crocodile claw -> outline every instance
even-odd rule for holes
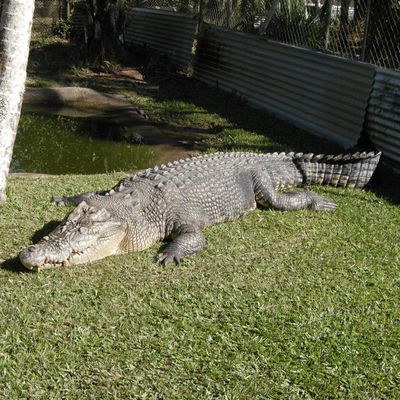
[[[180,262],[180,258],[178,255],[169,253],[170,252],[165,251],[164,252],[160,252],[156,257],[158,262],[164,265],[174,262],[177,264],[181,263]]]
[[[51,202],[52,200],[52,203],[58,206],[64,206],[65,204],[64,199],[55,197],[52,197]]]
[[[312,208],[313,210],[320,211],[332,211],[336,209],[337,205],[329,200],[321,197],[316,197],[313,199]]]

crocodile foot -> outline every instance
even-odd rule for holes
[[[157,261],[162,264],[165,265],[174,262],[177,264],[181,263],[180,262],[180,256],[176,254],[166,251],[161,251],[163,252],[158,253],[156,257]]]
[[[337,205],[329,200],[325,198],[315,195],[314,197],[313,195],[311,206],[310,204],[310,209],[318,211],[332,211],[336,209]]]
[[[59,206],[64,206],[66,205],[63,199],[62,198],[52,197],[51,202],[56,205]]]

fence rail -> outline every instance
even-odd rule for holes
[[[133,7],[129,12],[125,32],[125,39],[127,44],[145,45],[158,51],[168,53],[172,60],[180,67],[187,68],[191,60],[192,48],[197,25],[197,20],[191,15],[176,12],[146,9]]]

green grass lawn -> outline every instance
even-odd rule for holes
[[[7,205],[1,209],[0,278],[0,385],[3,398],[112,399],[144,398],[155,399],[236,399],[289,398],[395,399],[400,397],[400,283],[399,274],[400,252],[400,209],[369,191],[316,188],[318,192],[338,203],[338,209],[334,213],[286,212],[258,210],[237,221],[212,227],[205,231],[207,246],[203,252],[177,266],[160,266],[153,261],[158,245],[141,253],[113,257],[87,265],[44,271],[38,274],[23,271],[15,259],[19,250],[54,226],[54,222],[43,229],[45,223],[62,219],[67,210],[49,203],[50,196],[110,186],[122,175],[10,178]]]
[[[51,205],[50,196],[111,187],[123,174],[107,175],[9,178],[8,203],[0,211],[0,398],[9,399],[366,399],[400,399],[400,211],[397,198],[379,195],[377,191],[311,188],[339,204],[336,211],[328,213],[257,210],[236,221],[208,228],[205,232],[207,243],[205,251],[176,265],[160,266],[153,260],[159,245],[141,253],[112,257],[86,265],[44,271],[38,274],[25,272],[16,259],[21,248],[45,235],[69,210]],[[313,137],[260,111],[252,110],[239,100],[222,92],[205,88],[192,80],[183,78],[167,82],[156,91],[145,85],[120,80],[117,90],[113,81],[108,87],[110,92],[132,92],[130,98],[141,106],[157,124],[177,129],[194,129],[206,135],[202,145],[205,151],[225,149],[247,149],[253,151],[339,151],[336,146]],[[108,86],[105,78],[85,77],[85,85],[93,88]],[[82,78],[74,77],[73,84],[83,84]],[[386,186],[394,186],[396,182],[388,180]]]

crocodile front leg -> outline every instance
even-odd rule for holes
[[[124,184],[127,179],[124,179],[119,182],[110,190],[102,190],[91,192],[86,192],[75,195],[69,196],[66,195],[60,198],[56,197],[52,197],[52,201],[55,205],[62,206],[68,206],[72,205],[75,206],[79,205],[83,201],[87,201],[95,196],[103,196],[115,194],[117,190],[119,192],[124,188]]]
[[[205,239],[199,227],[192,225],[181,225],[179,228],[173,231],[171,235],[175,236],[174,240],[165,247],[157,256],[157,261],[165,265],[172,262],[179,263],[181,258],[187,256],[192,255],[204,248],[205,243]]]
[[[52,201],[55,205],[62,206],[68,206],[72,205],[76,206],[80,203],[85,200],[86,201],[88,197],[89,197],[95,193],[93,192],[85,192],[87,193],[82,193],[77,195],[69,196],[63,196],[62,198],[54,197],[53,196]]]

